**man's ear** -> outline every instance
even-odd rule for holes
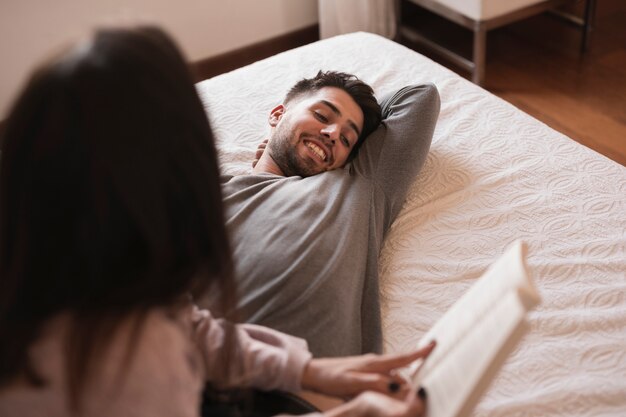
[[[271,127],[276,127],[276,126],[282,117],[285,111],[285,109],[284,105],[280,104],[281,105],[276,106],[270,113],[269,119],[268,120]]]

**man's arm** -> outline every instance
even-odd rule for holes
[[[379,128],[367,138],[353,164],[354,169],[360,174],[372,179],[377,185],[377,190],[382,192],[390,210],[388,219],[394,219],[402,206],[409,188],[424,164],[432,139],[440,107],[439,93],[433,84],[423,84],[404,87],[382,101],[383,122]]]

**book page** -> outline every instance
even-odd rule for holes
[[[471,330],[476,322],[486,315],[499,299],[509,292],[523,288],[529,299],[530,304],[538,303],[540,299],[538,294],[528,275],[524,260],[526,253],[526,246],[520,241],[516,241],[505,252],[443,316],[435,324],[422,338],[418,344],[418,348],[424,347],[432,340],[437,340],[438,345],[425,363],[421,373],[428,373],[430,368],[434,367],[445,354],[446,346],[453,346]],[[420,365],[415,364],[414,368]]]
[[[458,416],[460,411],[466,407],[466,403],[473,394],[482,394],[495,374],[496,369],[489,373],[491,364],[500,353],[504,360],[515,344],[516,340],[512,340],[512,336],[520,337],[524,329],[526,309],[517,292],[510,292],[500,299],[487,316],[477,323],[469,333],[455,345],[450,347],[441,361],[433,368],[429,374],[423,377],[421,384],[428,390],[428,416],[447,417]]]
[[[524,244],[518,241],[511,246],[442,317],[420,341],[419,347],[425,346],[432,340],[437,340],[437,346],[432,353],[417,376],[418,380],[428,389],[429,399],[429,416],[434,417],[454,416],[464,405],[482,379],[489,366],[503,349],[518,330],[522,328],[526,311],[539,302],[540,298],[528,275],[524,260],[526,249]],[[416,363],[413,367],[413,372],[420,364]]]

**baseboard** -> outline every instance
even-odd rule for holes
[[[196,82],[230,71],[287,50],[307,44],[319,40],[319,25],[315,24],[274,38],[247,46],[239,49],[191,63],[190,66]]]

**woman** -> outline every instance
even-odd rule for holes
[[[420,415],[424,403],[410,394],[399,400],[383,394],[398,390],[404,382],[391,371],[428,354],[431,348],[405,355],[312,360],[304,341],[259,326],[227,324],[196,308],[190,299],[219,290],[225,311],[234,302],[233,266],[223,219],[216,152],[209,124],[184,61],[174,42],[156,27],[135,29],[101,30],[88,41],[65,52],[36,71],[9,115],[3,140],[0,164],[0,395],[0,416],[197,416],[205,382],[215,390],[242,387],[295,391],[302,388],[354,399],[326,413],[330,416],[355,415]]]

